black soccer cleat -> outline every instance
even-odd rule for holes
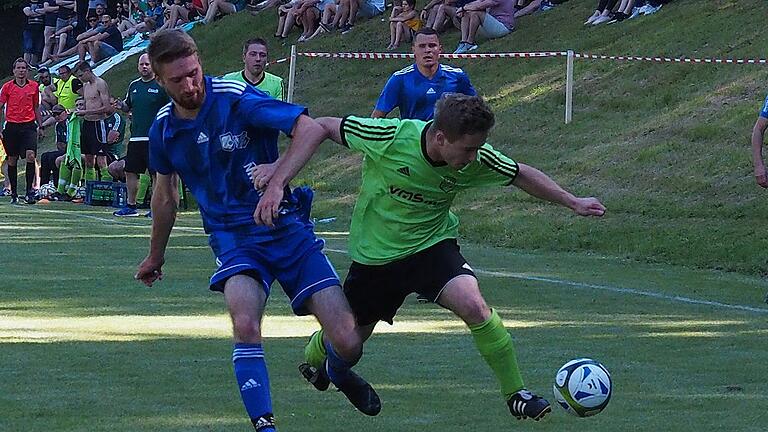
[[[550,403],[547,400],[536,395],[527,390],[523,389],[512,395],[507,401],[507,403],[510,413],[519,420],[529,418],[538,421],[551,411]]]
[[[326,391],[330,384],[330,380],[327,375],[323,368],[319,369],[312,366],[308,363],[301,363],[298,368],[302,376],[319,391]]]
[[[381,410],[381,402],[379,397],[370,384],[357,374],[350,370],[348,378],[344,383],[337,387],[338,391],[343,393],[356,409],[365,414],[371,416],[375,416],[379,414]],[[327,360],[325,365],[327,368]]]

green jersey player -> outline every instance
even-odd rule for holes
[[[353,261],[344,284],[344,290],[360,327],[363,339],[368,339],[378,321],[391,322],[408,294],[415,292],[450,310],[467,323],[479,352],[496,375],[511,414],[518,418],[531,418],[538,420],[551,410],[546,400],[526,390],[518,365],[512,340],[497,312],[487,305],[481,293],[473,270],[461,254],[457,243],[458,219],[449,209],[458,193],[477,187],[513,185],[532,195],[565,206],[582,216],[603,216],[605,208],[596,197],[579,198],[566,191],[537,169],[510,159],[485,142],[494,122],[494,115],[481,97],[453,94],[443,95],[436,105],[434,121],[359,118],[355,117],[318,119],[334,141],[363,154],[363,182],[351,223],[349,249]],[[282,187],[303,165],[315,149],[304,148],[285,155],[274,172],[255,172],[256,187],[267,187],[255,215],[257,221],[269,224],[278,204]],[[306,349],[307,363],[299,367],[306,378],[322,391],[329,385],[324,370],[323,336],[321,331],[313,335]]]

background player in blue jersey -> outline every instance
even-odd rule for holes
[[[371,117],[376,118],[386,117],[395,107],[399,107],[400,117],[404,119],[418,119],[427,121],[433,118],[435,104],[443,93],[459,93],[473,96],[477,94],[467,75],[462,69],[440,64],[439,59],[442,49],[438,35],[433,29],[425,28],[416,33],[413,39],[412,48],[416,63],[394,73],[389,79],[381,93]]]
[[[311,201],[285,187],[283,203],[273,216],[274,227],[256,226],[253,214],[261,196],[250,178],[253,165],[272,163],[278,158],[277,141],[279,130],[293,137],[288,153],[296,146],[317,145],[328,136],[324,129],[308,116],[305,108],[279,101],[243,83],[204,76],[194,41],[185,32],[164,29],[154,36],[148,50],[152,67],[172,102],[160,109],[150,131],[150,166],[158,173],[151,203],[153,220],[149,254],[139,266],[136,277],[149,286],[162,277],[165,251],[174,222],[178,203],[177,175],[183,179],[198,201],[204,226],[219,266],[210,281],[210,289],[223,292],[232,319],[235,342],[233,357],[234,369],[244,405],[257,431],[275,431],[267,370],[261,340],[261,318],[272,281],[278,280],[291,301],[292,310],[298,315],[314,314],[329,334],[329,359],[325,366],[331,380],[359,410],[369,415],[376,415],[380,410],[380,400],[369,384],[350,370],[362,354],[362,343],[352,313],[339,285],[338,277],[322,250],[323,242],[315,237],[305,208]]]
[[[768,127],[768,96],[766,99],[759,114],[758,118],[753,128],[752,137],[752,145],[754,172],[757,184],[761,187],[768,188],[768,177],[766,174],[766,168],[764,162],[762,150],[765,132]],[[768,295],[765,300],[768,302]]]

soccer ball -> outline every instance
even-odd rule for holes
[[[53,183],[48,183],[41,186],[38,192],[39,199],[40,198],[48,198],[56,192],[56,188],[54,187]]]
[[[570,414],[580,417],[586,417],[598,414],[606,407],[610,399],[612,391],[612,385],[610,375],[606,368],[597,361],[587,358],[580,358],[568,362],[559,369],[556,375],[553,390],[555,398],[560,406]]]

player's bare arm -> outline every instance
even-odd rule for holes
[[[277,217],[280,204],[283,198],[283,191],[289,182],[306,164],[319,146],[328,136],[327,131],[312,118],[302,114],[297,120],[292,130],[292,143],[279,159],[278,164],[261,198],[254,213],[254,219],[257,224],[262,224],[273,227],[273,220]]]
[[[139,266],[135,278],[150,287],[156,280],[160,280],[163,276],[161,268],[164,263],[164,255],[175,220],[179,201],[178,188],[178,179],[176,174],[166,175],[158,173],[156,179],[151,201],[152,219],[152,227],[149,253]]]
[[[517,176],[512,184],[532,196],[555,203],[559,204],[572,210],[577,214],[583,216],[603,216],[606,210],[602,203],[596,198],[592,197],[577,197],[565,190],[544,173],[533,167],[520,163]]]
[[[764,188],[768,188],[768,175],[767,177],[762,151],[765,132],[768,127],[768,119],[759,116],[753,128],[751,141],[752,143],[752,153],[754,169],[754,174],[758,185]]]

